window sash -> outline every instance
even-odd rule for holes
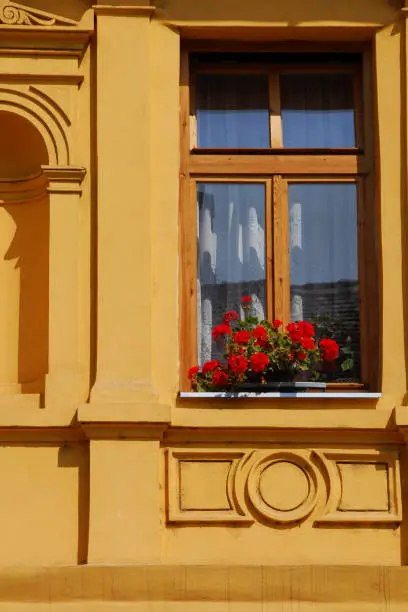
[[[196,79],[199,74],[222,75],[236,74],[243,75],[265,75],[268,79],[270,149],[260,149],[265,151],[276,149],[287,149],[283,144],[282,116],[280,82],[281,75],[290,74],[348,74],[352,76],[353,84],[355,147],[341,148],[345,150],[364,150],[364,130],[362,93],[361,82],[361,70],[360,66],[335,65],[325,66],[313,64],[299,66],[295,64],[291,65],[281,65],[277,64],[268,65],[224,66],[209,65],[206,67],[201,65],[192,75],[190,83],[190,113],[189,117],[190,131],[190,151],[203,151],[204,147],[198,147],[197,132],[196,99]],[[223,151],[223,149],[214,147],[212,151]],[[307,147],[307,150],[313,151],[317,147]],[[235,149],[244,152],[245,148]],[[328,147],[332,150],[340,147]]]

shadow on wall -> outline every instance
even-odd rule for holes
[[[48,370],[48,336],[49,316],[48,297],[49,275],[49,196],[45,194],[34,200],[24,201],[23,195],[15,202],[8,202],[6,195],[0,203],[0,290],[2,297],[0,304],[0,335],[2,339],[0,355],[0,394],[14,389],[23,393],[44,393],[45,377]],[[0,132],[2,136],[2,147],[0,153],[0,185],[15,186],[22,195],[26,178],[41,173],[41,165],[48,163],[48,154],[42,138],[34,126],[22,117],[6,112],[0,112]]]
[[[13,268],[19,272],[18,339],[18,381],[21,385],[21,392],[44,392],[44,380],[48,367],[48,322],[49,248],[49,202],[47,197],[39,201],[21,204],[13,204],[4,206],[4,212],[10,216],[16,227],[16,231],[4,257],[4,262],[14,262]]]

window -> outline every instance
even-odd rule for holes
[[[341,357],[335,370],[326,374],[327,381],[337,386],[378,388],[378,302],[375,233],[376,216],[373,183],[373,151],[371,119],[370,52],[348,53],[260,53],[186,52],[182,56],[181,83],[181,149],[182,301],[181,343],[184,388],[188,388],[185,374],[189,366],[218,356],[223,348],[212,340],[211,331],[227,309],[239,309],[241,296],[251,295],[256,313],[261,319],[308,320],[314,323],[318,334],[334,337],[341,346]]]

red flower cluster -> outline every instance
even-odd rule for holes
[[[287,325],[286,329],[292,341],[296,342],[300,342],[302,338],[312,338],[315,332],[314,327],[311,323],[304,321],[300,321],[298,322],[292,322]]]
[[[265,328],[261,326],[258,325],[253,331],[252,333],[256,340],[262,339],[267,337],[267,332]]]
[[[251,337],[251,333],[247,331],[237,331],[233,336],[233,341],[238,344],[241,345],[245,345],[250,341]]]
[[[244,373],[247,369],[248,365],[248,362],[246,358],[242,355],[231,355],[228,359],[228,361],[229,367],[234,374],[240,374]]]
[[[200,368],[198,366],[194,366],[190,368],[188,372],[188,377],[191,381],[199,372]]]
[[[245,382],[266,382],[278,373],[284,373],[294,378],[299,372],[307,372],[314,369],[321,370],[322,362],[332,362],[339,356],[339,347],[335,341],[330,339],[322,339],[318,344],[314,337],[315,331],[313,325],[306,321],[290,322],[285,329],[280,329],[283,324],[280,319],[274,319],[272,324],[259,320],[251,310],[252,297],[244,296],[241,301],[243,320],[236,310],[229,310],[223,315],[221,324],[214,327],[212,333],[214,341],[222,336],[225,346],[222,362],[217,359],[208,360],[200,369],[197,365],[189,369],[188,376],[196,390],[212,390],[216,388],[233,389]]]
[[[229,310],[231,311],[227,311],[223,316],[223,320],[225,324],[229,324],[231,321],[238,320],[239,318],[239,316],[237,312],[233,310]]]
[[[322,339],[319,344],[320,349],[322,358],[325,361],[333,361],[338,358],[339,352],[339,346],[334,340],[330,339]]]
[[[205,374],[213,371],[222,366],[219,360],[212,360],[207,362],[202,366],[202,372]]]
[[[252,370],[257,373],[264,371],[266,367],[269,363],[269,358],[265,353],[260,352],[253,354],[250,358],[250,362]]]
[[[227,384],[228,380],[228,375],[225,371],[221,370],[216,370],[214,373],[213,378],[212,380],[215,385],[219,386],[223,386]]]
[[[231,329],[229,325],[224,323],[217,326],[212,330],[212,336],[214,340],[217,340],[219,336],[224,335],[231,335]]]

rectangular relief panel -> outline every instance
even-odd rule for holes
[[[179,450],[167,449],[167,518],[170,523],[195,523],[218,522],[258,523],[271,527],[307,522],[317,526],[333,523],[342,524],[352,524],[363,527],[375,524],[398,524],[401,520],[401,488],[398,455],[396,451],[301,449],[275,448],[271,449],[236,450],[224,449],[215,451],[199,449]]]
[[[237,465],[244,456],[245,452],[196,452],[167,450],[167,507],[168,521],[173,523],[188,522],[253,522],[242,510],[234,492]]]
[[[326,451],[321,454],[327,464],[332,484],[332,493],[330,501],[326,508],[326,513],[316,521],[321,524],[328,523],[339,523],[370,524],[387,523],[398,524],[402,520],[401,497],[401,485],[398,452],[366,451]]]

